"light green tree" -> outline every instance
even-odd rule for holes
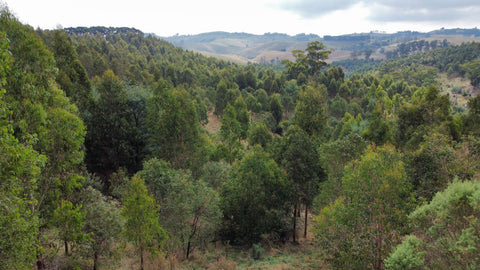
[[[87,187],[81,194],[82,200],[82,210],[85,215],[84,220],[85,224],[83,230],[89,236],[90,240],[85,243],[89,255],[93,257],[93,269],[96,270],[99,268],[101,258],[107,258],[111,257],[112,251],[112,245],[116,242],[120,241],[124,223],[125,221],[120,212],[121,209],[117,201],[108,198],[103,195],[97,190],[91,187]]]
[[[66,201],[62,200],[59,205],[55,210],[53,214],[53,222],[60,232],[59,234],[60,240],[62,240],[64,244],[65,255],[69,256],[69,247],[68,243],[71,242],[80,244],[85,241],[88,240],[88,236],[84,234],[82,230],[85,223],[83,220],[85,217],[85,212],[81,211],[82,206],[78,205],[74,206],[70,201]]]
[[[37,240],[38,226],[39,222],[33,210],[35,203],[31,196],[34,191],[39,175],[47,159],[32,148],[32,142],[21,143],[14,136],[13,126],[10,120],[11,113],[4,97],[5,92],[6,76],[11,64],[11,56],[9,52],[9,44],[5,34],[1,32],[0,39],[0,154],[0,251],[0,269],[31,269],[36,259]]]
[[[160,248],[166,238],[166,233],[160,225],[158,219],[158,206],[153,198],[149,194],[142,178],[134,176],[131,180],[127,187],[123,197],[122,214],[126,221],[125,226],[125,234],[128,240],[132,241],[138,249],[140,257],[140,269],[144,270],[145,264],[145,257],[147,254],[147,250],[150,254],[154,254],[160,251]]]
[[[470,269],[477,269],[480,265],[480,260],[478,256],[480,248],[480,240],[479,236],[480,226],[480,183],[476,181],[455,181],[444,190],[437,193],[429,203],[419,207],[409,215],[409,219],[413,226],[413,233],[406,237],[393,251],[385,261],[386,269],[447,269],[451,268]]]
[[[383,261],[390,252],[392,247],[400,241],[400,237],[405,231],[407,223],[407,213],[411,210],[413,199],[411,193],[411,185],[408,180],[402,160],[402,156],[391,144],[380,147],[370,146],[360,160],[354,161],[347,166],[342,181],[343,195],[322,210],[316,218],[315,231],[317,242],[324,247],[329,257],[328,261],[336,268],[377,269],[384,269]]]

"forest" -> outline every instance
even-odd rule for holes
[[[331,50],[318,41],[311,41],[304,50],[293,50],[294,60],[284,60],[281,67],[256,64],[240,65],[182,49],[156,37],[131,28],[77,28],[50,30],[35,29],[20,22],[6,6],[0,12],[0,269],[368,269],[477,269],[480,265],[480,184],[480,43],[471,42],[450,46],[417,41],[399,46],[388,60],[375,62],[373,67],[347,76],[342,66],[326,64]],[[460,78],[469,82],[468,86],[451,86],[451,82]]]

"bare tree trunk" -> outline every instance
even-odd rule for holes
[[[98,266],[98,252],[96,249],[94,253],[93,269],[93,270],[97,270]]]
[[[141,261],[141,265],[140,269],[143,270],[144,270],[144,248],[142,244],[140,248]]]
[[[191,246],[191,242],[189,239],[187,246],[187,247],[186,259],[190,258],[189,257]]]
[[[296,243],[296,226],[297,210],[297,203],[295,203],[293,217],[293,232],[292,236],[293,238],[293,242]]]
[[[68,256],[69,250],[68,249],[68,245],[67,241],[64,241],[65,253],[66,256]]]
[[[307,232],[308,216],[308,208],[306,204],[305,207],[305,215],[304,230],[304,238],[307,238]]]

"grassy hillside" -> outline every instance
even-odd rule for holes
[[[371,59],[382,60],[386,58],[385,53],[394,50],[399,44],[419,40],[432,41],[436,40],[440,41],[447,40],[450,45],[458,45],[467,42],[480,40],[480,34],[477,29],[442,29],[426,33],[406,31],[390,34],[373,32],[362,34],[353,34],[338,36],[326,36],[322,37],[312,34],[308,35],[302,34],[292,36],[276,33],[267,33],[263,35],[257,35],[242,33],[213,32],[196,35],[184,35],[161,38],[185,49],[206,53],[210,56],[216,56],[222,59],[230,59],[237,63],[244,63],[248,62],[257,63],[278,64],[284,59],[292,60],[291,50],[300,49],[304,50],[309,42],[319,40],[329,48],[334,50],[329,59],[330,62],[339,61],[356,58],[361,59],[365,58],[365,51],[371,51]],[[234,59],[232,55],[240,56],[242,60]]]

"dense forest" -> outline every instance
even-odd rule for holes
[[[304,50],[293,50],[294,61],[284,60],[282,69],[261,65],[240,65],[184,50],[156,37],[131,28],[75,28],[51,30],[35,29],[18,21],[7,8],[2,7],[0,18],[0,269],[206,269],[267,268],[269,253],[308,244],[308,262],[283,260],[281,268],[358,269],[477,269],[480,264],[480,95],[480,44],[471,42],[457,46],[417,41],[400,46],[388,61],[365,61],[374,65],[347,76],[342,66],[326,64],[331,51],[318,41],[311,41]],[[456,87],[449,93],[440,77],[443,73],[448,79],[463,78],[470,80],[469,89]],[[460,96],[466,100],[465,105],[457,102]]]

